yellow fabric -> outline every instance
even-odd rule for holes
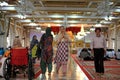
[[[32,49],[32,57],[36,57],[37,45],[35,45]]]

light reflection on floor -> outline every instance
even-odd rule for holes
[[[62,69],[60,69],[59,74],[56,74],[55,65],[54,63],[53,65],[53,69],[51,75],[52,76],[48,76],[48,74],[46,71],[46,79],[41,79],[42,75],[41,73],[38,78],[35,80],[89,80],[86,75],[85,75],[81,69],[75,62],[75,60],[74,62],[72,58],[71,57],[68,63],[68,67],[67,74],[65,75],[62,74]]]

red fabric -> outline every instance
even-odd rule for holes
[[[23,65],[27,65],[28,63],[28,49],[26,48],[22,48],[18,49],[11,49],[11,64],[14,65],[18,66],[21,65],[19,66]]]
[[[66,31],[72,31],[72,33],[76,33],[76,34],[81,31],[81,27],[72,26],[74,27],[70,27],[66,28]],[[54,33],[58,33],[59,31],[60,26],[52,26],[51,28]]]
[[[58,33],[59,31],[59,26],[52,26],[51,28],[54,33]]]

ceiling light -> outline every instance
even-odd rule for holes
[[[17,1],[20,3],[22,3],[22,0]]]
[[[112,19],[112,17],[110,16],[106,16],[105,19],[107,21],[111,21]]]
[[[94,26],[98,27],[101,27],[102,25],[99,23]]]
[[[70,18],[78,18],[78,15],[74,14],[72,15],[67,16]]]
[[[28,25],[33,26],[37,26],[39,25],[35,23],[31,23]]]
[[[26,17],[25,15],[21,14],[20,15],[19,13],[18,18],[23,19],[27,18]]]
[[[5,2],[0,2],[0,6],[7,6],[8,4],[8,3],[4,1]]]
[[[91,14],[91,12],[86,12],[86,14]]]
[[[49,17],[56,18],[63,18],[65,16],[59,15],[55,14],[57,15],[52,15]]]
[[[67,22],[69,23],[77,23],[79,21],[72,20],[70,21]]]
[[[53,21],[59,23],[64,21],[60,20],[55,20],[57,21]]]
[[[114,2],[109,2],[109,5],[113,5]]]
[[[41,27],[36,27],[37,30],[41,30]]]

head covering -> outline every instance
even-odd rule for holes
[[[50,36],[51,34],[51,29],[52,28],[48,27],[46,29],[46,36]]]
[[[34,38],[38,36],[34,35],[32,38],[32,40],[36,39]]]
[[[32,49],[37,43],[38,45],[38,40],[34,38],[38,36],[34,35],[32,38],[32,40],[30,44],[30,49]]]

